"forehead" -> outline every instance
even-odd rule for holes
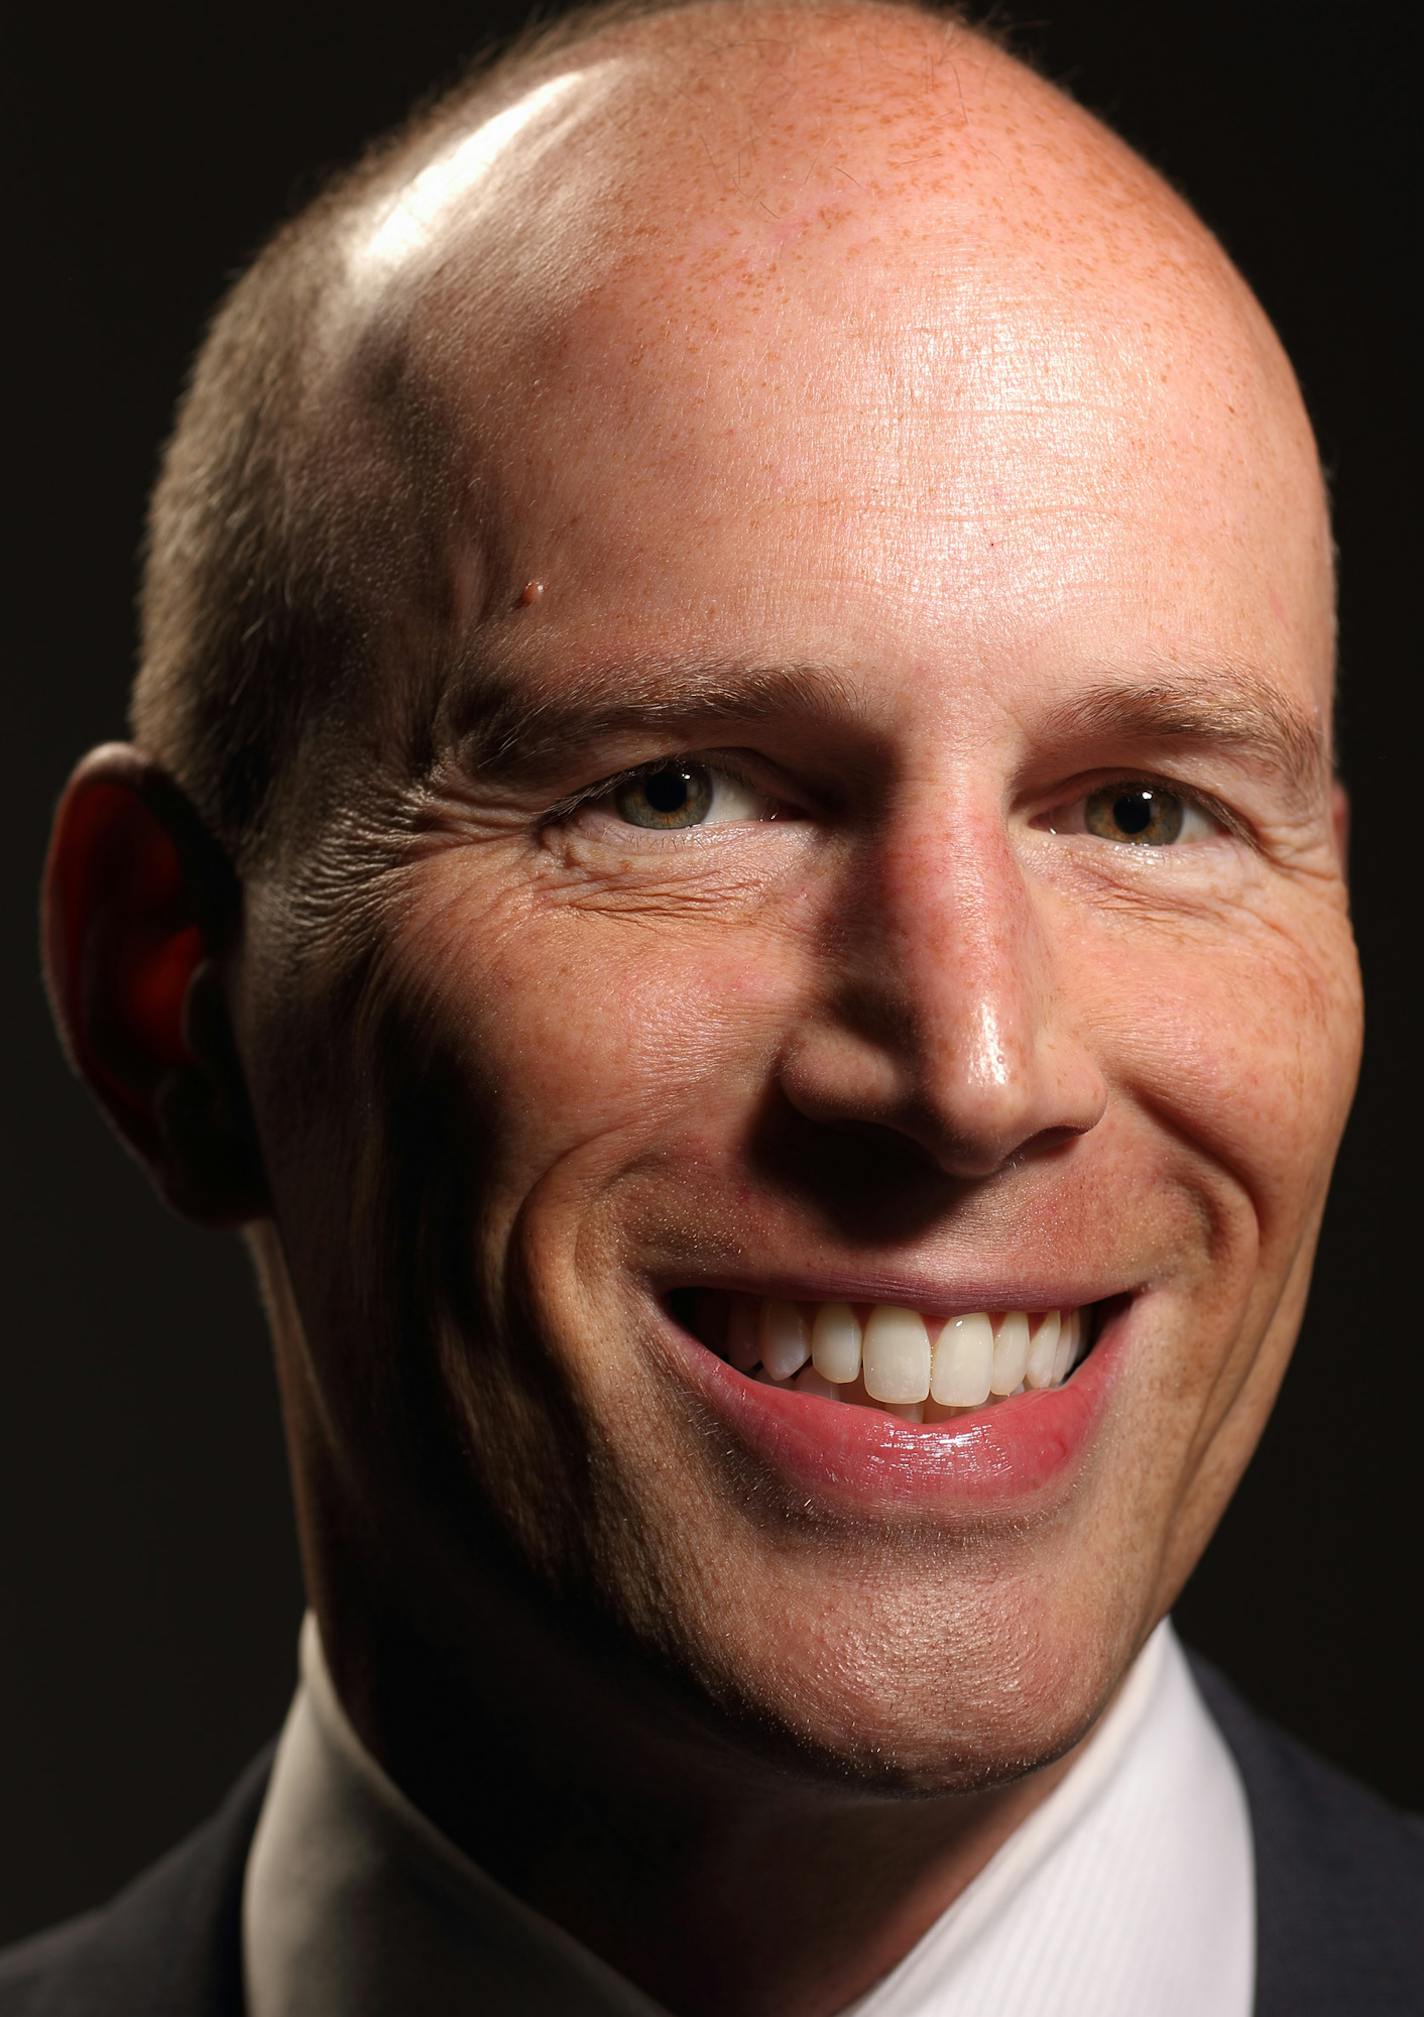
[[[482,458],[502,548],[496,562],[480,539],[450,555],[484,573],[493,631],[524,580],[546,585],[526,628],[540,664],[595,657],[638,663],[666,648],[923,671],[951,685],[991,667],[1025,680],[1131,664],[1250,661],[1319,707],[1328,699],[1333,634],[1327,534],[1309,443],[1287,427],[1237,358],[1214,358],[1184,330],[1158,331],[1135,302],[1020,289],[1002,260],[993,276],[961,272],[928,285],[918,272],[898,294],[887,277],[842,290],[834,309],[784,299],[760,315],[648,324],[626,291],[591,298],[511,382],[510,409]]]
[[[415,234],[408,329],[460,432],[481,501],[478,523],[451,529],[451,568],[483,579],[463,600],[502,618],[515,577],[548,580],[537,631],[551,648],[586,651],[591,633],[633,656],[667,643],[822,655],[826,639],[900,624],[914,653],[950,625],[967,648],[1059,653],[1061,632],[1091,653],[1094,628],[1136,624],[1126,649],[1162,658],[1232,649],[1324,697],[1330,675],[1331,601],[1328,537],[1312,442],[1288,368],[1259,309],[1206,233],[1133,155],[1045,86],[973,44],[947,74],[925,65],[922,27],[878,45],[854,75],[832,48],[788,75],[786,50],[671,77],[647,56],[600,57],[541,80],[464,143],[470,183],[438,228]]]

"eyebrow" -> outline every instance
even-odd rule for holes
[[[1264,675],[1245,665],[1217,665],[1204,672],[1195,668],[1188,679],[1159,675],[1148,682],[1107,679],[1072,695],[1057,706],[1040,728],[1048,739],[1090,741],[1108,736],[1140,743],[1172,743],[1192,749],[1210,749],[1276,773],[1294,800],[1305,806],[1315,806],[1333,774],[1325,716],[1300,706]]]
[[[866,724],[864,698],[853,679],[822,664],[643,658],[603,667],[574,668],[561,673],[558,688],[541,688],[513,669],[467,669],[456,685],[442,745],[488,781],[514,783],[540,777],[569,756],[621,734],[665,730],[670,736],[731,722],[840,720]],[[1061,700],[1036,726],[1037,740],[1068,745],[1115,740],[1213,750],[1273,772],[1301,805],[1315,805],[1332,773],[1324,719],[1297,704],[1264,674],[1246,665],[1158,666],[1145,682],[1140,675],[1101,680]]]
[[[768,665],[717,660],[641,660],[562,674],[557,690],[540,690],[511,672],[476,673],[458,697],[448,740],[458,747],[463,761],[489,780],[510,782],[542,773],[571,753],[632,731],[697,729],[732,722],[863,718],[864,707],[852,681],[825,666],[805,664]]]

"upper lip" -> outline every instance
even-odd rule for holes
[[[773,1268],[755,1272],[720,1270],[665,1277],[663,1293],[694,1288],[796,1302],[833,1302],[893,1306],[946,1314],[989,1310],[1047,1311],[1085,1307],[1131,1291],[1135,1285],[1122,1279],[1017,1274],[921,1273],[899,1269],[817,1270],[813,1273]]]

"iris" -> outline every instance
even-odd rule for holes
[[[684,762],[671,762],[623,781],[614,797],[619,815],[633,825],[648,828],[676,829],[700,824],[706,817],[712,803],[712,782],[705,767]]]
[[[1176,840],[1182,831],[1184,815],[1183,801],[1177,795],[1157,787],[1110,785],[1087,796],[1083,820],[1088,831],[1100,837],[1140,845],[1166,845]]]

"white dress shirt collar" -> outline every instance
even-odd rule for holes
[[[1254,1978],[1254,1874],[1248,1813],[1236,1768],[1199,1695],[1169,1624],[1149,1640],[1118,1697],[1066,1776],[890,1975],[843,2013],[845,2017],[1026,2017],[1201,2017],[1250,2017]],[[301,1680],[280,1743],[247,1869],[242,1911],[248,2017],[452,2017],[465,2010],[494,2017],[661,2017],[658,2006],[562,1930],[518,1901],[468,1860],[391,1782],[351,1729],[327,1673],[314,1618],[307,1616],[300,1641]]]

